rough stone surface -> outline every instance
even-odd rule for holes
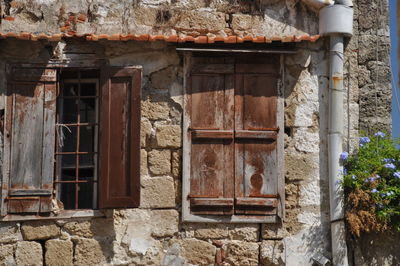
[[[152,212],[152,218],[154,222],[152,231],[152,235],[155,237],[161,237],[172,236],[176,233],[178,232],[179,217],[179,213],[175,210],[156,210]]]
[[[0,265],[15,265],[14,254],[15,245],[11,244],[6,244],[4,245],[0,245]]]
[[[156,136],[157,146],[162,147],[179,148],[181,145],[181,127],[177,125],[163,125],[156,128]]]
[[[74,261],[75,266],[76,265],[96,265],[101,264],[105,262],[105,257],[103,253],[102,248],[99,242],[94,239],[86,239],[80,238],[74,241],[76,241]]]
[[[150,137],[152,128],[151,122],[146,118],[142,118],[141,121],[141,147],[146,147]]]
[[[198,224],[192,223],[194,224],[188,224],[184,226],[186,233],[200,239],[219,239],[228,238],[229,234],[228,228],[229,230],[229,228],[227,224]]]
[[[54,223],[52,222],[38,221],[34,221],[32,222],[27,222],[22,224],[21,231],[24,239],[27,240],[42,240],[47,239],[59,237],[61,232],[59,227]]]
[[[142,101],[142,106],[141,113],[142,111],[142,116],[151,120],[153,120],[168,119],[169,115],[169,108],[168,103],[162,102],[155,102],[153,101],[147,100],[143,102]]]
[[[171,164],[172,170],[171,169],[173,177],[179,177],[181,173],[181,159],[182,161],[181,150],[172,152]]]
[[[63,225],[63,231],[64,231],[71,235],[76,236],[90,238],[95,236],[100,237],[112,235],[113,229],[113,220],[109,219],[100,218],[98,219],[84,220],[78,221],[74,221],[68,222]]]
[[[149,169],[151,174],[156,175],[165,175],[170,173],[171,171],[171,151],[169,150],[153,150],[148,153]]]
[[[147,151],[143,149],[141,149],[140,154],[140,174],[143,175],[147,175],[148,173],[148,160]]]
[[[233,228],[229,230],[229,238],[233,240],[254,241],[258,241],[259,231],[260,226],[257,224],[247,224],[243,225],[238,225],[232,226]]]
[[[181,251],[180,254],[187,262],[193,265],[214,265],[216,251],[216,247],[209,243],[208,242],[195,239],[186,239],[178,240],[174,239],[170,241],[170,245],[177,243],[179,246]]]
[[[73,261],[73,243],[69,240],[48,240],[45,244],[45,261],[46,265],[60,265],[58,266],[65,265],[72,265]]]
[[[260,253],[260,257],[262,265],[269,266],[283,266],[287,264],[285,264],[285,260],[284,245],[282,241],[267,240],[269,241],[263,241],[261,244]]]
[[[240,265],[247,266],[254,265],[254,266],[258,265],[259,249],[259,244],[255,243],[240,241],[233,241],[227,244],[227,252],[225,262],[229,265]]]
[[[0,244],[3,244],[14,243],[18,241],[22,240],[22,236],[19,230],[19,228],[17,224],[13,223],[1,223],[0,226]]]
[[[15,258],[17,265],[26,266],[24,265],[29,266],[36,265],[41,266],[43,263],[43,253],[41,244],[37,242],[31,241],[22,241],[17,243],[17,247],[15,253]]]
[[[175,207],[175,196],[174,181],[172,177],[166,176],[162,176],[158,177],[146,177],[142,178],[141,201],[141,207],[146,208],[168,208]]]
[[[288,236],[289,233],[287,231],[280,222],[279,224],[263,224],[262,227],[262,238],[265,239],[276,240],[280,240],[287,236]]]

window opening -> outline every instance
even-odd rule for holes
[[[65,209],[97,209],[98,167],[98,154],[99,102],[99,83],[98,76],[93,70],[87,71],[80,70],[78,71],[66,71],[61,74],[60,85],[61,87],[60,94],[57,100],[57,118],[56,169],[55,182],[57,194],[57,198],[63,203]]]

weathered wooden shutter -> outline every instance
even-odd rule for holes
[[[234,134],[233,103],[234,97],[233,78],[234,68],[233,64],[220,63],[223,59],[214,64],[209,63],[205,64],[195,64],[191,70],[191,75],[189,89],[189,98],[190,126],[189,130],[191,145],[191,152],[190,165],[191,169],[190,178],[190,204],[191,212],[198,214],[221,215],[233,214],[234,194],[234,169],[233,165],[234,161],[234,150],[233,140]]]
[[[282,166],[283,142],[282,136],[283,118],[283,103],[278,83],[279,73],[279,56],[270,55],[266,56],[213,54],[208,57],[201,53],[185,57],[186,73],[184,109],[183,164],[183,217],[184,221],[203,222],[275,222],[282,213],[282,204],[284,187]]]
[[[261,215],[276,214],[278,205],[278,174],[277,151],[277,139],[279,129],[277,123],[277,106],[278,92],[277,79],[278,69],[275,64],[259,63],[246,64],[239,61],[236,65],[235,80],[235,214],[246,214]]]
[[[140,106],[141,84],[141,69],[136,67],[105,67],[101,69],[101,90],[100,125],[100,141],[99,166],[100,172],[99,183],[100,187],[99,192],[99,208],[113,208],[138,207],[140,202]]]
[[[54,164],[55,132],[56,96],[57,86],[56,82],[57,74],[56,69],[32,68],[10,68],[9,71],[6,102],[4,138],[4,151],[2,205],[2,215],[9,213],[46,213],[52,210],[52,205]]]

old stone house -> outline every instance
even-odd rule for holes
[[[5,265],[327,265],[330,261],[335,265],[393,265],[399,262],[392,252],[398,241],[385,237],[386,245],[377,245],[372,242],[378,235],[354,245],[354,240],[346,239],[341,202],[338,154],[343,150],[351,151],[357,146],[359,130],[390,129],[391,98],[387,1],[248,0],[1,0],[0,41],[0,106],[2,121],[2,147],[0,242],[0,263]]]

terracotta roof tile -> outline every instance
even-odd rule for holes
[[[69,27],[63,27],[62,32],[64,33],[49,35],[42,33],[36,34],[27,32],[15,33],[11,32],[3,33],[0,32],[0,39],[10,38],[14,38],[22,40],[30,40],[35,41],[40,40],[59,41],[63,38],[86,38],[86,40],[91,41],[107,40],[112,41],[127,41],[131,40],[140,41],[164,41],[172,43],[188,43],[188,42],[201,44],[214,43],[243,43],[247,42],[258,43],[271,43],[272,41],[285,42],[294,42],[309,41],[313,42],[317,41],[320,37],[319,35],[285,36],[274,36],[270,37],[262,36],[248,36],[240,37],[232,35],[230,36],[199,36],[195,37],[191,36],[163,35],[152,35],[144,34],[140,35],[132,34],[98,34],[100,35],[90,34],[78,35],[75,31],[69,30]]]

